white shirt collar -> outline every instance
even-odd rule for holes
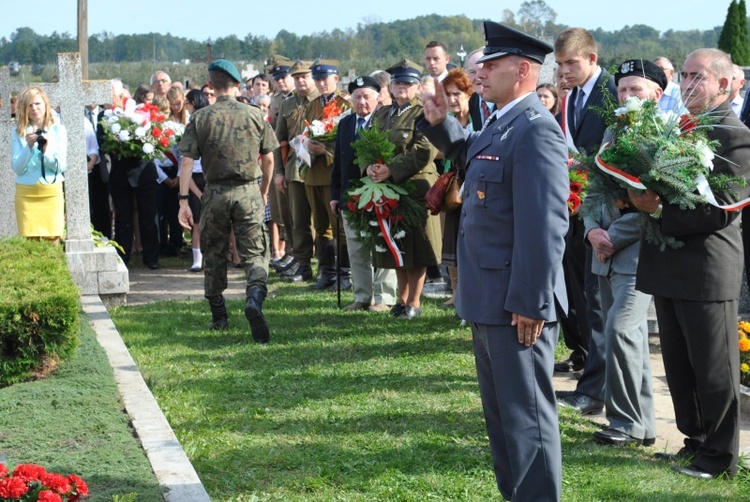
[[[490,120],[493,116],[499,119],[508,112],[517,104],[531,94],[533,92],[528,92],[517,98],[507,104],[501,109],[496,109],[490,116]]]
[[[597,81],[602,72],[602,68],[598,65],[594,73],[586,82],[583,87],[579,87],[579,93],[581,89],[584,93],[582,105],[584,105],[593,91]]]

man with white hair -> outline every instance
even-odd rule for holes
[[[652,62],[663,70],[667,78],[668,84],[659,101],[659,107],[664,111],[675,111],[675,113],[682,113],[684,109],[680,87],[673,80],[675,72],[674,68],[670,60],[664,56],[660,56]]]
[[[465,68],[475,92],[471,96],[469,100],[469,112],[472,126],[475,131],[480,131],[487,120],[494,110],[495,105],[484,100],[482,96],[483,89],[481,83],[477,81],[477,74],[482,65],[476,61],[483,56],[483,48],[479,48],[470,53],[467,58],[465,64]]]
[[[737,319],[743,257],[739,212],[730,212],[708,204],[699,204],[693,209],[683,209],[662,199],[652,189],[640,193],[628,192],[634,206],[659,221],[662,234],[680,239],[683,244],[680,248],[660,250],[659,245],[644,240],[641,244],[636,285],[637,290],[653,295],[657,314],[662,355],[678,428],[685,436],[684,445],[675,455],[657,453],[661,459],[678,457],[691,460],[689,467],[673,466],[677,472],[695,478],[708,479],[725,475],[732,479],[738,472],[740,414],[739,351],[737,340]],[[732,111],[727,99],[732,79],[732,64],[727,54],[717,49],[698,49],[687,56],[682,72],[681,90],[691,114],[708,112],[714,120],[714,127],[707,132],[708,138],[719,143],[713,161],[713,173],[746,178],[750,175],[750,130],[744,127]],[[750,195],[750,188],[733,185],[731,190],[714,191],[714,195],[719,204],[731,204]]]
[[[155,96],[161,96],[165,97],[172,83],[170,76],[166,72],[162,71],[156,71],[151,77],[150,82],[152,90]]]
[[[741,67],[733,63],[733,71],[728,100],[732,109],[739,118],[739,116],[743,108],[744,100],[740,93],[744,88],[746,82],[744,72]]]

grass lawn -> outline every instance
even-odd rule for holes
[[[469,328],[460,328],[451,311],[441,309],[428,300],[422,317],[411,321],[396,320],[383,313],[337,312],[334,293],[313,293],[299,285],[272,283],[272,295],[263,306],[272,329],[272,342],[264,347],[253,343],[238,301],[228,302],[232,329],[218,334],[203,329],[211,317],[205,302],[163,302],[135,307],[121,307],[112,312],[113,319],[212,498],[217,501],[351,501],[498,500],[476,381]],[[564,501],[624,500],[669,501],[750,500],[750,477],[745,471],[734,481],[697,481],[677,475],[667,465],[651,459],[653,449],[636,448],[614,449],[594,445],[590,439],[596,425],[563,409],[561,420],[564,461]]]
[[[82,313],[82,326],[81,345],[76,356],[62,364],[59,370],[45,380],[23,383],[0,389],[0,456],[5,455],[11,464],[38,463],[50,471],[65,474],[71,473],[79,475],[89,484],[91,501],[112,501],[114,495],[122,496],[136,492],[139,501],[148,502],[162,500],[161,490],[138,441],[134,438],[127,415],[123,413],[112,371],[105,353],[96,341],[95,336]]]

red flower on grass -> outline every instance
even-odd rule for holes
[[[39,494],[37,502],[63,502],[62,498],[56,493],[52,491],[48,490],[42,490]]]
[[[18,477],[11,477],[0,480],[0,498],[9,499],[18,499],[28,492],[28,488],[27,483],[22,479]]]
[[[75,495],[71,495],[67,498],[69,502],[74,502],[89,496],[89,490],[87,485],[85,481],[80,477],[71,473],[68,477],[69,482],[75,486],[74,491]]]
[[[60,494],[66,494],[72,490],[72,486],[68,477],[59,474],[51,473],[47,473],[41,477],[41,481],[44,486]]]
[[[46,469],[40,465],[32,464],[20,464],[13,470],[13,476],[17,477],[25,481],[29,481],[36,480],[40,481],[42,477],[46,474]]]
[[[3,478],[7,477],[8,473],[7,467],[4,463],[0,463],[0,478]]]

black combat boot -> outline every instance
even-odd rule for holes
[[[339,287],[339,283],[341,284],[340,289],[343,291],[352,290],[351,275],[351,270],[347,247],[343,244],[340,248],[340,254],[337,258],[338,270],[338,276],[329,289],[332,291],[337,291]]]
[[[334,241],[326,239],[318,239],[316,244],[319,254],[319,271],[316,283],[307,287],[311,290],[324,290],[335,284],[336,278],[335,261],[336,263],[335,248]]]
[[[228,329],[229,326],[228,321],[228,314],[223,296],[219,296],[221,297],[208,299],[212,314],[212,321],[208,324],[208,328],[212,330],[221,330]]]
[[[250,325],[252,336],[255,342],[260,343],[268,343],[270,338],[270,333],[264,316],[262,312],[262,305],[265,298],[265,294],[259,287],[251,288],[249,287],[246,292],[247,299],[245,309],[245,315]]]

